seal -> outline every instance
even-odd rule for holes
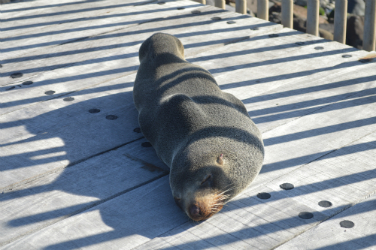
[[[147,140],[151,143],[160,159],[170,168],[170,185],[174,199],[178,205],[192,220],[197,221],[205,220],[222,209],[223,205],[243,190],[251,183],[261,170],[264,156],[264,147],[260,132],[249,116],[243,103],[231,94],[222,91],[211,74],[206,70],[185,60],[183,45],[179,39],[171,35],[162,33],[156,33],[143,42],[139,51],[140,64],[135,81],[133,92],[135,106],[139,114],[138,120],[142,132]]]

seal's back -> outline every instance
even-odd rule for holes
[[[231,190],[227,193],[226,201],[246,187],[255,177],[261,169],[264,151],[260,132],[250,118],[243,103],[231,94],[221,91],[212,75],[204,69],[185,60],[183,46],[179,39],[167,34],[157,33],[146,40],[142,45],[139,52],[140,66],[137,74],[133,93],[135,105],[139,113],[139,124],[144,135],[154,147],[158,156],[171,168],[170,177],[170,183],[174,197],[180,201],[187,192],[196,193],[208,188],[200,188],[202,181],[209,176],[212,180],[209,188],[215,193],[231,185]],[[196,208],[190,209],[193,205],[184,203],[183,208],[191,218],[198,213]]]

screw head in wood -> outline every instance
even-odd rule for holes
[[[323,200],[324,201],[320,201],[318,204],[319,206],[324,207],[331,207],[332,205],[333,204],[329,201]]]
[[[258,193],[257,196],[259,199],[267,199],[271,198],[271,195],[269,193],[263,192],[262,193]]]
[[[23,76],[23,74],[19,72],[18,73],[14,73],[9,76],[14,79],[15,78],[19,78]]]
[[[62,100],[64,101],[68,101],[66,102],[72,101],[75,99],[72,97],[67,97]]]
[[[31,81],[26,81],[21,84],[23,85],[30,85],[34,83]]]
[[[93,108],[94,109],[90,109],[89,112],[90,113],[98,113],[101,111],[99,109]]]
[[[52,90],[48,91],[46,91],[45,94],[48,95],[52,95],[56,92]]]
[[[286,190],[290,190],[294,188],[294,185],[290,183],[284,183],[280,185],[280,188]]]
[[[300,214],[299,212],[299,217],[303,219],[310,219],[314,217],[314,215],[312,213],[308,212],[301,212]]]
[[[340,226],[344,228],[350,228],[354,227],[355,224],[351,221],[347,220],[344,220],[340,222]]]

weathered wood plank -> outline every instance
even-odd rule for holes
[[[55,99],[33,106],[18,110],[6,116],[1,116],[1,148],[0,153],[3,160],[0,163],[1,167],[1,188],[5,187],[39,175],[44,172],[74,164],[95,155],[142,137],[142,135],[134,132],[134,128],[138,127],[137,112],[133,105],[132,90],[134,75],[109,81],[105,84],[78,92],[70,96],[75,100],[60,98]],[[99,113],[89,113],[93,109],[99,109]]]
[[[257,105],[257,100],[267,102],[267,98],[256,97],[264,93],[272,93],[271,90],[276,89],[290,88],[303,85],[312,85],[314,79],[316,85],[320,85],[321,81],[328,81],[342,76],[347,77],[349,72],[356,72],[362,69],[369,71],[364,76],[369,76],[370,67],[358,61],[359,57],[364,56],[367,52],[357,50],[348,46],[338,46],[338,44],[287,29],[283,29],[275,34],[265,34],[224,47],[216,49],[217,54],[205,53],[198,55],[194,58],[188,60],[210,70],[214,74],[222,89],[235,94],[244,100],[245,104],[252,103],[253,106]],[[342,58],[342,54],[352,56],[351,58]],[[226,59],[224,63],[218,64],[219,60]],[[317,47],[322,47],[324,50],[316,50]],[[272,37],[277,34],[280,37]],[[299,94],[299,88],[296,92]],[[295,41],[299,41],[297,45]]]
[[[15,81],[8,78],[11,73],[22,72],[25,78],[29,74],[55,69],[61,67],[68,67],[81,62],[84,58],[87,63],[93,63],[111,59],[114,60],[122,54],[122,58],[137,57],[138,50],[134,50],[132,54],[126,50],[134,45],[139,45],[148,37],[152,34],[159,31],[171,33],[179,37],[184,42],[186,49],[186,56],[190,57],[198,51],[196,50],[206,51],[214,45],[222,46],[226,43],[233,42],[241,38],[280,29],[281,25],[270,25],[257,19],[239,15],[212,7],[207,6],[199,9],[201,14],[196,15],[180,9],[181,14],[149,23],[142,24],[136,27],[129,27],[106,34],[101,35],[71,44],[67,44],[49,49],[50,53],[46,54],[40,52],[30,53],[21,57],[7,60],[4,60],[3,71],[4,83]],[[258,32],[253,32],[248,28],[257,26],[266,26]],[[226,20],[236,20],[236,24],[226,24]],[[213,16],[224,19],[223,21],[212,20]],[[200,26],[201,30],[199,33],[195,25]],[[103,50],[106,50],[106,57],[103,58]],[[23,79],[15,79],[19,82]]]
[[[373,169],[376,130],[373,104],[376,100],[373,64],[362,64],[356,60],[366,53],[286,29],[276,33],[280,26],[269,26],[264,22],[228,13],[217,13],[208,7],[203,7],[204,15],[175,14],[165,19],[130,27],[75,43],[48,47],[56,58],[37,58],[38,52],[29,53],[30,62],[14,61],[12,65],[24,70],[26,77],[5,83],[17,88],[2,93],[1,99],[8,98],[3,114],[1,150],[3,167],[10,168],[16,165],[22,168],[5,171],[7,183],[0,207],[5,212],[1,220],[8,222],[0,226],[8,243],[3,249],[17,249],[126,248],[151,249],[157,247],[168,249],[183,248],[262,249],[275,247],[316,226],[322,220],[337,213],[370,192],[375,191],[375,173]],[[189,60],[211,70],[223,89],[234,94],[245,102],[249,112],[264,133],[266,152],[265,165],[260,175],[248,189],[231,202],[217,215],[202,223],[193,223],[173,204],[166,176],[128,192],[139,185],[159,177],[162,173],[146,171],[154,169],[149,163],[165,169],[150,148],[141,151],[140,140],[113,151],[106,152],[140,137],[133,129],[137,126],[136,116],[131,97],[132,82],[137,64],[137,51],[140,43],[157,30],[176,34],[186,46]],[[94,48],[110,41],[115,47],[103,58],[102,52]],[[117,46],[125,36],[136,43],[125,49]],[[279,185],[288,181],[296,185],[293,190],[281,190]],[[298,217],[299,212],[313,212],[314,218],[305,220]],[[317,204],[322,198],[333,203],[331,208],[322,208]],[[65,102],[58,95],[66,95],[74,92],[74,102]],[[271,193],[271,199],[261,200],[256,196],[260,192]],[[33,85],[16,86],[28,79],[37,79]],[[84,50],[83,54],[75,56],[66,53],[77,49]],[[51,97],[41,95],[48,90],[55,90],[57,95]],[[357,246],[355,233],[346,239]],[[118,115],[117,120],[105,120],[106,115]],[[91,114],[87,110],[98,107],[102,112]],[[201,26],[189,25],[192,21],[204,22]],[[353,58],[342,58],[342,54],[351,54]],[[321,247],[331,245],[327,238]],[[249,30],[257,26],[261,27],[259,31]],[[64,65],[70,58],[73,65]],[[211,20],[218,15],[222,20]],[[272,32],[280,36],[267,36]],[[56,70],[51,66],[60,63]],[[64,169],[69,163],[75,166]],[[232,45],[222,45],[238,41]],[[228,24],[233,19],[236,23]]]
[[[43,94],[49,90],[55,91],[58,96],[110,79],[134,72],[138,66],[138,53],[139,44],[153,33],[159,31],[170,32],[180,37],[187,48],[186,53],[188,58],[203,50],[213,49],[217,46],[222,46],[227,42],[234,41],[251,33],[249,26],[256,25],[264,26],[266,22],[261,22],[254,18],[242,19],[238,20],[239,26],[233,30],[229,27],[222,29],[223,24],[227,25],[224,20],[220,23],[209,19],[214,16],[223,16],[230,19],[240,17],[236,14],[222,11],[218,12],[214,7],[207,6],[201,9],[202,14],[197,17],[191,14],[181,16],[175,25],[171,25],[171,19],[140,25],[136,27],[93,38],[78,44],[65,45],[51,48],[49,53],[44,59],[37,56],[23,57],[8,63],[4,65],[4,84],[8,85],[1,88],[3,104],[2,112],[7,113],[36,101],[40,101],[52,98]],[[207,20],[202,27],[203,32],[195,33],[195,26],[189,24],[196,19],[198,23]],[[17,71],[24,74],[22,78],[14,80],[6,76]],[[279,29],[280,25],[272,25],[266,27],[258,33]],[[20,83],[26,80],[35,82],[26,88]],[[103,58],[102,43],[106,42],[106,56]],[[125,35],[129,46],[123,47]],[[211,35],[215,33],[219,34],[215,38]],[[80,84],[76,85],[78,80]]]
[[[376,196],[374,195],[357,204],[343,212],[311,229],[303,234],[277,248],[281,250],[286,249],[300,249],[309,247],[311,249],[327,250],[352,249],[373,249],[376,244],[376,239],[375,230],[376,226],[375,219],[376,213],[375,209],[376,205]],[[340,223],[344,221],[349,221],[354,223],[354,226],[350,228],[343,228]]]
[[[62,1],[56,0],[51,0],[47,3],[44,1],[22,1],[15,3],[1,5],[0,8],[1,13],[4,18],[15,17],[21,16],[24,15],[30,15],[36,13],[45,12],[49,11],[52,7],[57,7],[65,5],[76,5],[81,3],[85,1],[60,0]]]
[[[168,183],[168,177],[164,177],[160,179],[92,208],[83,213],[67,218],[41,230],[34,234],[24,237],[5,246],[1,249],[38,249],[42,248],[51,249],[68,249],[84,247],[88,247],[96,249],[128,249],[143,243],[163,232],[168,231],[188,220],[187,218],[174,203]],[[50,235],[50,230],[58,225],[58,230],[54,236]],[[77,227],[71,228],[74,223]]]
[[[2,193],[0,199],[0,239],[0,246],[13,241],[18,238],[57,222],[77,213],[88,209],[104,202],[160,177],[167,175],[168,169],[158,158],[152,148],[146,148],[141,146],[146,140],[142,139],[109,152],[89,159],[72,167],[56,169],[36,178]]]
[[[14,3],[3,5],[0,6],[0,9],[4,18],[15,17],[26,15],[44,14],[48,12],[57,12],[58,10],[62,10],[66,11],[68,10],[87,9],[91,7],[96,6],[99,4],[102,5],[108,4],[111,0],[99,1],[103,3],[98,3],[94,0],[87,0],[89,1],[81,0],[56,0],[42,1],[18,1]],[[121,2],[137,2],[137,0],[131,1],[125,0]],[[86,6],[82,4],[86,3]]]
[[[129,0],[120,2],[115,0],[107,0],[103,1],[78,1],[62,1],[60,5],[56,2],[48,3],[44,1],[38,1],[39,3],[29,3],[28,7],[24,8],[20,7],[16,14],[11,10],[12,5],[8,5],[8,10],[4,7],[0,8],[3,19],[1,25],[3,32],[2,37],[5,38],[36,32],[35,29],[42,29],[47,26],[70,25],[69,23],[74,22],[80,23],[86,19],[90,19],[93,21],[100,20],[102,16],[106,18],[107,13],[112,13],[117,14],[116,9],[127,12],[132,9],[133,6],[153,2],[151,1],[139,0],[131,1]],[[99,18],[94,18],[96,16]]]
[[[177,10],[169,5],[177,4],[173,2],[163,5],[154,4],[155,6],[173,15],[169,20],[161,20],[152,22],[152,24],[143,24],[137,25],[142,15],[135,15],[128,18],[135,19],[135,27],[124,26],[121,30],[117,30],[110,33],[103,34],[90,38],[54,47],[49,48],[49,53],[45,53],[45,51],[41,50],[3,61],[3,71],[2,69],[3,84],[22,81],[31,76],[39,74],[43,72],[64,67],[65,68],[77,65],[88,65],[103,62],[123,64],[118,60],[135,58],[135,67],[138,63],[138,48],[143,41],[153,33],[158,31],[158,27],[160,27],[159,31],[173,29],[178,27],[188,29],[196,19],[197,24],[206,19],[211,21],[205,24],[213,23],[209,18],[216,14],[229,14],[224,11],[219,11],[213,7],[208,7],[200,8],[202,12],[207,17],[196,16],[189,11],[194,8],[186,6],[192,6],[191,2],[184,2],[187,10]],[[20,71],[23,74],[23,78],[12,79],[8,77],[12,74]],[[148,14],[155,19],[164,16],[150,13]],[[176,11],[166,11],[172,8]],[[174,25],[171,25],[171,21],[175,21]],[[193,5],[197,7],[201,5]],[[159,7],[164,6],[165,8]]]
[[[355,141],[351,144],[341,148],[307,165],[301,167],[285,175],[283,175],[269,182],[265,186],[270,188],[273,191],[268,191],[273,196],[274,193],[284,192],[288,196],[293,198],[310,206],[315,210],[319,211],[327,216],[332,216],[348,206],[361,200],[369,194],[375,192],[376,176],[376,171],[373,166],[376,150],[376,134],[373,133]],[[296,187],[292,190],[282,191],[279,185],[286,182],[291,183]],[[321,207],[318,203],[323,200],[331,201],[331,207]]]
[[[369,96],[363,96],[362,92],[359,97],[355,95],[337,103],[325,106],[317,112],[303,116],[285,125],[280,126],[263,134],[264,142],[267,147],[265,162],[262,172],[266,174],[257,179],[256,182],[261,182],[267,179],[273,179],[292,170],[297,167],[317,159],[333,151],[350,144],[362,137],[376,130],[374,111],[374,104],[376,97],[374,93],[374,89],[370,89]],[[288,145],[288,151],[282,150]]]
[[[179,3],[171,2],[161,5],[156,3],[152,3],[141,6],[132,6],[138,3],[130,1],[121,4],[117,1],[97,1],[102,5],[88,8],[96,11],[82,12],[81,14],[80,10],[72,10],[73,15],[54,15],[54,13],[46,13],[42,14],[41,20],[35,20],[35,25],[32,20],[22,18],[19,22],[27,24],[25,25],[19,25],[17,21],[12,21],[12,17],[7,23],[1,25],[2,31],[3,41],[1,49],[3,59],[15,58],[26,53],[40,51],[43,57],[44,49],[49,47],[68,43],[83,40],[93,36],[145,22],[149,22],[156,19],[178,14],[183,10],[177,10],[177,6],[184,6],[187,10],[196,8],[202,6],[198,4],[190,1],[185,1],[186,5]],[[46,19],[45,15],[52,15]],[[68,6],[72,9],[76,6]],[[61,11],[59,7],[56,11]],[[88,4],[83,3],[85,7]],[[10,25],[7,28],[6,24]],[[4,64],[8,63],[5,60]]]

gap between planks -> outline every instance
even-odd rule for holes
[[[163,177],[169,174],[166,170],[165,172],[163,172],[157,176],[151,179],[129,188],[122,191],[114,194],[106,198],[93,203],[70,214],[65,215],[51,221],[51,222],[44,224],[39,227],[35,228],[34,229],[23,233],[17,236],[16,237],[3,242],[4,243],[0,243],[0,247],[4,246],[33,233],[39,231],[44,228],[48,227],[61,221],[88,210],[92,208],[102,204],[118,197],[134,190],[148,184],[158,180]],[[134,160],[133,157],[132,160]]]

